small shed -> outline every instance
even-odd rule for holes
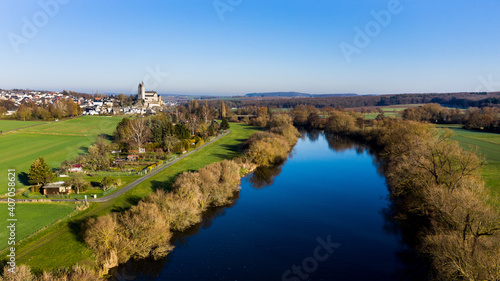
[[[59,182],[49,183],[42,187],[42,194],[45,195],[50,195],[61,194],[66,195],[64,194],[69,194],[73,191],[72,190],[71,186],[66,185],[64,181],[57,181]]]

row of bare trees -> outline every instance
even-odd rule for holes
[[[87,244],[94,252],[100,267],[105,270],[127,261],[131,258],[143,258],[148,257],[159,258],[168,254],[174,247],[169,243],[173,231],[183,231],[201,220],[201,213],[209,207],[226,205],[237,191],[240,180],[240,166],[234,161],[226,160],[221,162],[211,164],[195,172],[187,172],[180,175],[172,186],[172,192],[167,192],[160,190],[140,201],[137,205],[122,213],[116,213],[103,216],[96,219],[90,219],[87,223],[84,238]]]
[[[455,108],[446,108],[434,103],[418,107],[411,107],[402,111],[402,117],[406,120],[419,121],[443,124],[463,124],[466,129],[483,130],[493,132],[500,132],[500,109],[495,107],[469,108],[466,110],[462,110]]]
[[[500,213],[492,205],[493,200],[480,175],[481,159],[472,151],[463,149],[455,142],[450,140],[451,132],[447,131],[442,132],[430,126],[415,122],[395,120],[387,120],[386,125],[377,129],[373,135],[384,148],[385,156],[388,160],[387,178],[394,197],[405,212],[425,218],[429,223],[421,232],[421,249],[432,258],[434,272],[437,279],[452,280],[500,280]]]
[[[254,134],[244,143],[243,148],[245,152],[245,157],[250,161],[254,163],[258,166],[270,166],[282,162],[287,158],[288,154],[297,141],[300,135],[296,128],[292,124],[292,120],[290,116],[286,114],[279,114],[277,115],[273,115],[269,120],[266,116],[265,122],[268,130],[265,132],[258,132]]]
[[[455,142],[450,139],[452,132],[447,130],[441,131],[431,125],[413,121],[385,118],[373,121],[368,128],[356,123],[356,116],[349,112],[338,111],[331,113],[324,126],[327,131],[366,140],[381,149],[381,154],[387,161],[386,175],[392,198],[399,210],[397,217],[411,224],[418,222],[419,249],[431,258],[433,267],[433,276],[438,280],[500,280],[500,212],[494,206],[498,199],[491,197],[480,174],[482,161],[472,150],[464,150]]]

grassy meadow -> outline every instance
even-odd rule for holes
[[[402,105],[395,105],[379,107],[373,107],[382,109],[383,112],[386,117],[394,118],[398,118],[400,117],[399,112],[400,112],[409,107],[417,107],[423,105],[421,104],[406,104]],[[371,120],[376,118],[380,113],[376,112],[372,113],[368,113],[364,114],[366,120]],[[372,109],[374,108],[370,107],[368,108]]]
[[[43,231],[32,239],[21,244],[18,248],[17,259],[20,263],[24,263],[36,268],[52,269],[63,266],[71,266],[78,262],[84,264],[91,264],[92,259],[92,253],[80,239],[77,233],[82,222],[90,217],[100,216],[111,212],[124,210],[135,204],[142,198],[159,188],[168,190],[177,175],[183,172],[197,170],[211,163],[233,158],[239,155],[239,144],[246,140],[249,136],[256,132],[259,128],[243,124],[231,123],[230,134],[213,143],[207,145],[200,150],[174,164],[153,177],[142,183],[120,197],[103,203],[92,203],[90,208],[70,221]]]
[[[28,184],[26,176],[24,173],[28,172],[31,165],[35,159],[41,156],[45,158],[46,162],[53,168],[57,168],[63,161],[72,159],[77,155],[86,153],[89,146],[95,142],[95,138],[101,134],[111,134],[122,117],[95,117],[87,116],[58,122],[52,122],[4,134],[0,136],[0,155],[2,155],[2,161],[0,161],[0,170],[4,175],[8,169],[15,169],[17,174],[17,187],[21,188]],[[7,176],[0,177],[0,195],[5,195],[7,188]],[[10,121],[2,120],[2,124],[17,123],[25,121]]]
[[[9,120],[0,120],[0,131],[4,132],[12,130],[35,125],[40,125],[46,123],[46,121],[27,121]]]
[[[96,136],[102,134],[106,134],[111,135],[116,128],[117,124],[124,118],[122,117],[94,116],[85,116],[81,117],[58,122],[51,122],[43,125],[27,128],[22,130],[23,132],[30,133],[45,134],[91,136]]]
[[[75,210],[75,203],[17,203],[16,205],[15,212],[17,221],[16,224],[16,242],[27,237],[40,229],[57,221],[58,220],[63,218]],[[9,231],[0,231],[0,249],[5,249],[8,245]],[[0,208],[3,210],[0,213],[0,220],[6,222],[8,218],[7,205],[6,203],[0,203]]]
[[[482,173],[487,185],[491,190],[493,195],[500,200],[500,134],[474,131],[463,129],[458,125],[451,125],[449,126],[443,126],[454,131],[453,139],[459,142],[462,147],[466,149],[477,149],[477,152],[486,159],[485,165],[482,169]]]

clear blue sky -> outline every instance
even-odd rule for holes
[[[383,25],[373,23],[372,11],[388,10],[388,5],[396,5],[393,0],[249,0],[190,0],[135,1],[125,0],[41,0],[42,3],[52,3],[47,11],[36,1],[1,0],[0,5],[0,89],[17,88],[111,92],[133,93],[141,80],[145,80],[147,89],[165,93],[233,95],[251,92],[284,91],[297,91],[313,93],[340,93],[351,92],[367,94],[468,91],[487,90],[480,82],[492,77],[493,81],[500,81],[500,16],[500,0],[469,1],[401,0],[397,9],[393,7],[390,20],[384,17]],[[370,42],[355,42],[356,28],[364,31],[367,26],[371,34]],[[358,48],[347,60],[341,47],[342,43]],[[149,73],[158,71],[156,79]],[[35,31],[29,28],[31,24],[39,30]]]

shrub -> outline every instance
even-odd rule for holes
[[[105,191],[106,191],[117,185],[118,181],[117,180],[107,176],[105,177],[104,177],[100,183],[101,188]]]

